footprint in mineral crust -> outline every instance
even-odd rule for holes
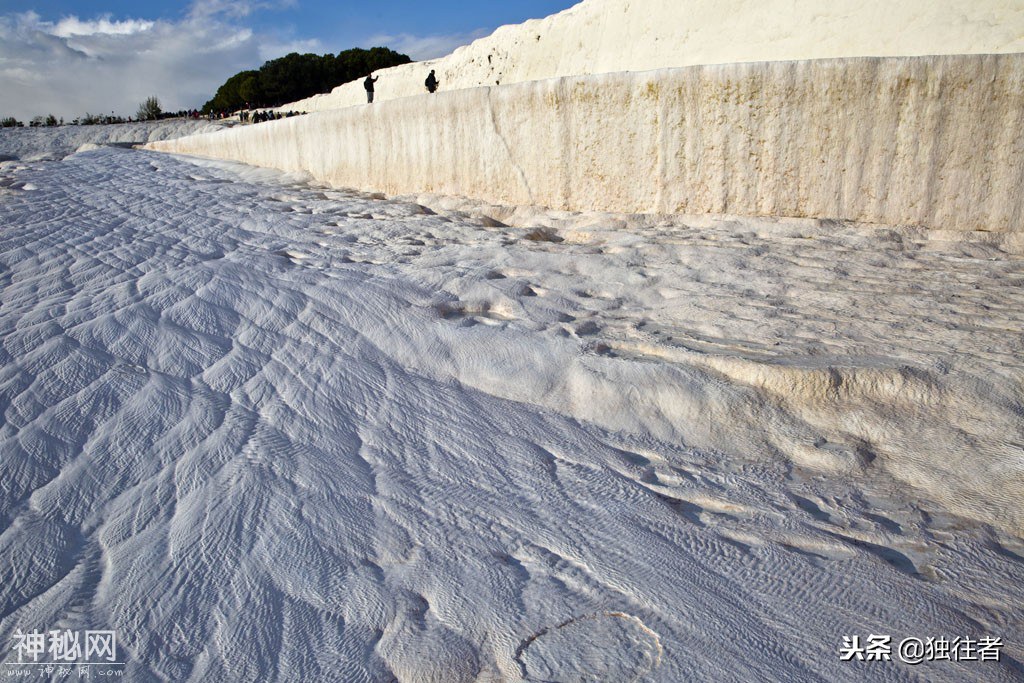
[[[636,681],[660,665],[662,649],[658,635],[636,617],[624,613],[607,612],[572,619],[560,625],[543,630],[522,642],[516,656],[525,680],[570,683],[596,682],[623,683]]]

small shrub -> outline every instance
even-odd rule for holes
[[[157,120],[160,116],[162,111],[157,97],[153,96],[146,99],[139,107],[137,114],[138,121]]]

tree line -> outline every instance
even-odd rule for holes
[[[322,93],[329,92],[339,85],[362,78],[373,71],[412,62],[408,56],[383,47],[375,47],[368,50],[359,48],[342,51],[336,55],[330,54],[320,55],[291,53],[283,57],[266,62],[257,70],[246,70],[231,76],[202,108],[204,114],[235,111],[243,108],[274,107]]]
[[[138,109],[135,121],[153,121],[164,118],[183,117],[187,112],[168,113],[162,111],[157,97],[151,96],[141,103]],[[74,119],[71,125],[97,125],[132,122],[131,118],[126,119],[120,116],[91,114],[87,112],[84,116]],[[32,118],[29,123],[29,127],[53,127],[65,125],[63,117],[59,119],[52,114],[45,116],[40,115]],[[0,117],[0,128],[9,128],[24,127],[24,123],[13,117]]]
[[[200,113],[196,110],[169,112],[163,111],[156,96],[150,96],[140,104],[135,118],[119,116],[112,113],[108,115],[87,113],[71,121],[71,125],[98,125],[117,124],[187,117],[197,118]],[[32,118],[29,122],[29,127],[53,127],[65,125],[65,120],[50,114],[46,116],[39,115]],[[0,117],[0,128],[16,128],[25,127],[24,123],[13,117]]]

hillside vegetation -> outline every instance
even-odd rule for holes
[[[368,50],[357,48],[342,51],[336,55],[328,54],[323,55],[291,53],[283,57],[266,62],[257,70],[246,70],[231,76],[217,91],[214,97],[204,105],[202,112],[232,111],[246,107],[275,106],[331,91],[334,87],[363,77],[373,71],[412,62],[408,56],[383,47],[375,47]]]

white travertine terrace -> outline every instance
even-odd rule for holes
[[[436,69],[442,90],[515,83],[567,76],[716,64],[872,56],[883,57],[1024,52],[1024,1],[1010,0],[787,0],[585,0],[574,7],[546,18],[499,28],[492,34],[439,59],[380,71],[375,96],[377,102],[425,93],[423,82],[430,69]],[[281,108],[313,112],[365,103],[361,80]]]
[[[332,94],[284,108],[326,109],[315,115],[150,145],[152,149],[228,159],[288,170],[303,170],[330,184],[397,194],[428,193],[459,195],[501,204],[528,204],[570,210],[799,216],[963,230],[1018,231],[1024,214],[1024,138],[1024,4],[1017,2],[833,2],[825,9],[817,3],[730,3],[728,12],[709,2],[671,3],[658,0],[641,5],[623,0],[589,0],[550,18],[503,29],[434,63],[409,65],[381,72],[378,104],[347,107],[364,96],[359,82],[340,87]],[[428,67],[437,69],[444,89],[436,95],[392,98],[419,92]]]

